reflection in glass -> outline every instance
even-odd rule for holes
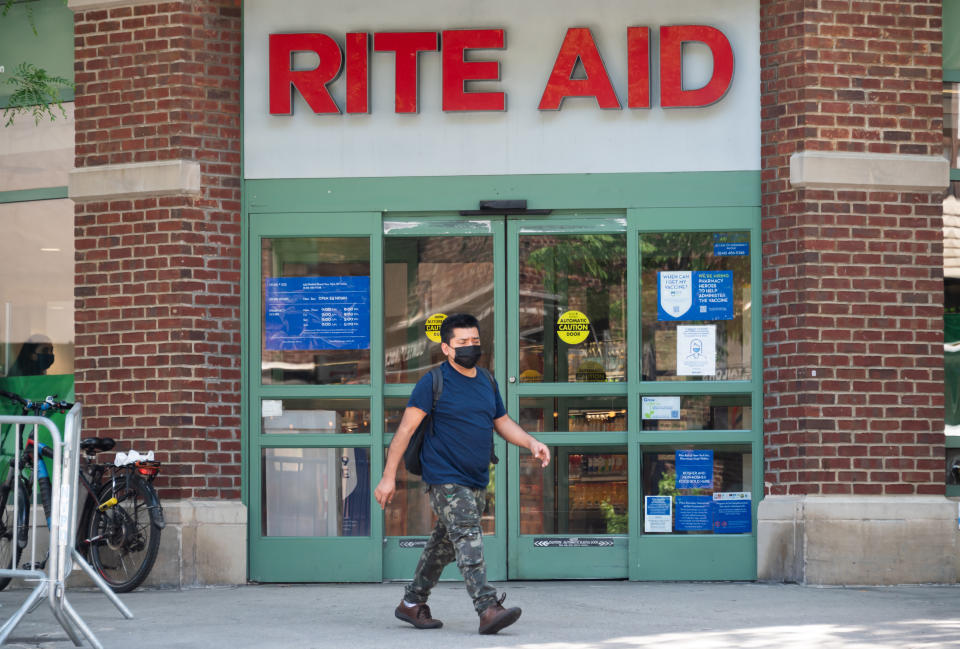
[[[425,486],[420,477],[408,473],[402,462],[397,474],[395,496],[385,511],[385,536],[430,536],[438,518],[431,509]],[[486,507],[481,518],[481,528],[484,535],[491,535],[495,533],[495,477],[496,465],[490,464],[490,481],[487,487],[487,496]]]
[[[359,288],[366,277],[366,310],[369,311],[369,239],[364,237],[286,238],[262,239],[261,260],[263,283],[261,287],[261,321],[263,332],[261,336],[261,375],[263,384],[309,384],[370,383],[369,314],[360,309],[367,321],[351,324],[346,322],[350,315],[337,306],[342,298],[352,302],[363,296],[347,294],[347,289],[325,289],[322,295],[308,295],[305,299],[316,301],[321,297],[326,301],[309,308],[298,307],[281,315],[271,312],[271,322],[283,320],[283,327],[295,333],[284,345],[285,349],[272,349],[266,337],[267,308],[266,299],[267,287],[271,280],[309,278],[328,283],[337,278],[354,278]],[[331,310],[338,327],[343,319],[342,330],[331,336],[319,330],[327,326],[327,310]],[[367,341],[351,332],[355,328],[367,331]],[[296,331],[301,334],[298,341]]]
[[[750,273],[749,232],[668,232],[664,233],[642,233],[640,239],[641,269],[641,303],[642,381],[701,380],[749,380],[751,376],[751,319],[752,315]],[[732,297],[732,319],[692,320],[662,320],[658,312],[658,273],[665,271],[722,271],[732,273]],[[678,326],[709,325],[715,327],[715,340],[707,338],[700,342],[703,347],[680,350],[678,343]],[[678,374],[678,361],[688,364],[689,359],[702,353],[715,354],[715,372],[709,376]]]
[[[419,476],[408,474],[401,460],[396,482],[396,494],[392,502],[385,511],[385,535],[390,536],[430,536],[437,519],[430,506],[424,483]],[[384,400],[385,422],[385,447],[389,446],[387,442],[396,431],[402,417],[407,402],[406,398],[388,398]],[[487,503],[481,522],[483,534],[495,534],[495,478],[497,465],[490,464],[490,481],[487,488]],[[386,462],[388,448],[385,448],[384,458]]]
[[[555,460],[545,468],[527,451],[520,451],[520,534],[625,534],[629,533],[628,516],[628,467],[625,447],[596,448],[598,447],[551,446],[551,455]]]
[[[369,448],[265,448],[262,453],[263,490],[262,494],[263,532],[265,536],[290,537],[370,536],[370,467]]]
[[[751,399],[749,395],[687,395],[685,396],[670,396],[644,397],[642,403],[642,430],[647,431],[691,430],[749,430],[751,426]],[[662,406],[680,404],[674,416],[673,409]],[[648,404],[648,399],[653,400],[653,404]],[[661,406],[655,409],[654,404]]]
[[[960,83],[943,83],[943,94],[944,156],[948,159],[951,169],[960,169]],[[958,196],[958,181],[953,181],[950,185],[951,194]]]
[[[709,517],[713,515],[708,505],[716,497],[738,497],[747,496],[747,509],[753,504],[749,500],[752,482],[752,454],[749,446],[743,445],[711,448],[702,446],[686,445],[675,447],[648,447],[643,449],[641,475],[644,496],[666,496],[672,499],[672,534],[714,534],[716,520]],[[713,450],[712,475],[705,476],[711,487],[677,488],[677,450]],[[696,523],[691,525],[690,520],[698,520],[696,513],[697,508],[702,508],[702,529],[678,529],[678,527],[697,527]],[[686,519],[678,524],[678,497],[688,499],[680,506],[687,509],[681,515]],[[683,515],[691,511],[692,515]]]
[[[626,397],[581,397],[559,398],[547,397],[543,398],[520,398],[519,425],[530,433],[557,432],[623,432],[627,430]]]
[[[626,380],[626,235],[612,234],[557,234],[521,235],[519,241],[519,381],[524,382],[621,382]]]
[[[72,375],[74,370],[74,203],[65,199],[0,204],[0,221],[4,228],[4,236],[0,238],[0,332],[0,378],[7,376],[27,377],[32,376]],[[19,393],[25,384],[20,383],[16,386],[7,385],[6,389]]]
[[[389,236],[384,239],[385,377],[386,383],[415,383],[428,369],[444,361],[439,342],[429,339],[426,332],[427,319],[436,314],[472,313],[479,320],[483,354],[479,364],[492,369],[494,352],[493,285],[493,241],[491,236],[438,236],[404,237]]]
[[[264,399],[261,405],[262,410],[263,434],[328,434],[369,433],[369,421],[370,413],[367,399]]]

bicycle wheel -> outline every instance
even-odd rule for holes
[[[154,488],[137,476],[131,476],[128,485],[126,480],[118,478],[115,491],[110,483],[105,484],[98,493],[98,502],[105,503],[115,496],[117,503],[102,510],[95,508],[90,519],[86,541],[92,565],[116,593],[130,592],[141,584],[153,567],[159,547],[161,530],[151,522],[148,506],[150,500],[148,491]]]
[[[7,568],[13,568],[13,541],[14,537],[12,520],[13,516],[12,502],[8,507],[8,501],[12,501],[12,490],[5,486],[0,492],[0,567]],[[21,548],[25,545],[26,537],[26,524],[27,510],[26,498],[21,490],[20,495],[20,510]],[[4,589],[9,585],[11,577],[0,578],[0,590]]]

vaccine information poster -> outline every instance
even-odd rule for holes
[[[683,320],[733,320],[733,271],[658,271],[658,321]]]
[[[339,277],[283,277],[266,279],[264,297],[265,319],[264,323],[266,350],[299,350],[370,349],[370,276],[343,276]]]
[[[677,327],[677,376],[714,376],[716,372],[716,325],[682,325]]]
[[[644,496],[644,532],[649,533],[668,533],[672,531],[672,496]]]
[[[677,450],[675,453],[676,489],[713,488],[713,467],[714,461],[713,450]]]

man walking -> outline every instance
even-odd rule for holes
[[[551,459],[549,449],[527,433],[507,415],[498,390],[475,366],[481,354],[478,320],[470,314],[456,314],[446,318],[440,327],[441,348],[448,361],[442,365],[443,389],[433,415],[434,432],[425,436],[421,454],[423,479],[427,486],[431,507],[439,519],[421,555],[412,583],[406,587],[404,597],[394,613],[396,617],[421,629],[440,628],[443,622],[433,618],[426,602],[444,567],[455,559],[480,620],[479,634],[494,634],[518,620],[521,608],[503,608],[504,595],[497,599],[496,590],[487,582],[480,517],[485,508],[493,430],[510,443],[526,448],[546,467]],[[391,502],[396,490],[396,472],[411,438],[420,423],[433,407],[432,378],[427,374],[416,384],[389,450],[383,476],[373,494],[383,509]]]

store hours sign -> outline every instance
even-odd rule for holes
[[[370,276],[341,276],[337,277],[291,277],[269,278],[265,279],[264,306],[264,325],[266,350],[303,350],[370,349]]]

